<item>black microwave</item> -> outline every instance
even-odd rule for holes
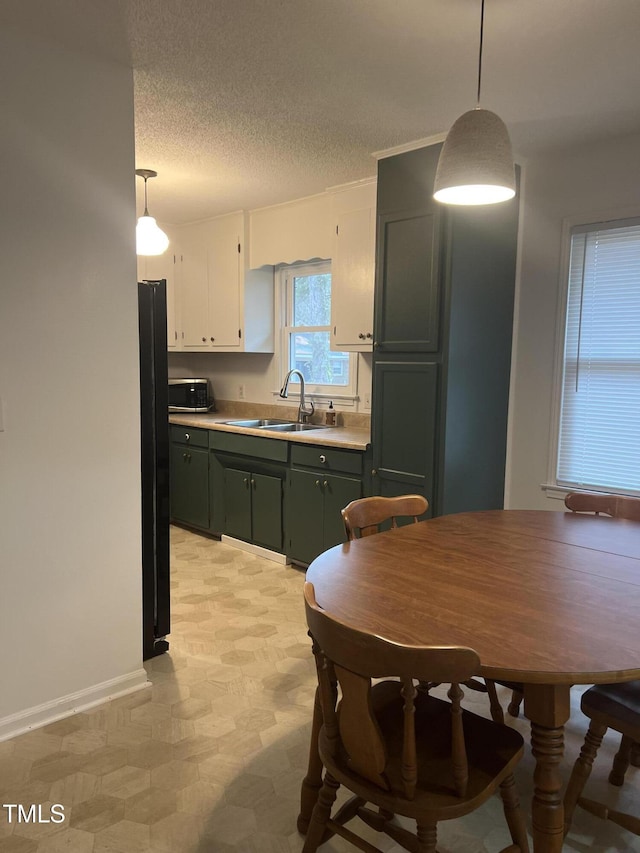
[[[168,383],[168,412],[206,412],[214,410],[214,401],[209,389],[209,380],[202,378],[169,378]]]

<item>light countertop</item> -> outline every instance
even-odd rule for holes
[[[248,419],[252,416],[240,416],[223,412],[196,414],[174,412],[169,414],[169,420],[170,424],[257,436],[277,440],[310,445],[332,446],[342,448],[362,451],[366,450],[370,442],[370,430],[365,428],[349,426],[322,427],[312,430],[300,432],[280,432],[272,430],[233,426],[224,422],[230,420]]]

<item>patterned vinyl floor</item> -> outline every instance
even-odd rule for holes
[[[148,662],[150,688],[0,744],[0,803],[41,804],[45,816],[53,803],[64,805],[65,821],[52,824],[9,821],[7,808],[0,808],[0,853],[293,853],[301,852],[302,840],[296,830],[300,783],[306,764],[315,676],[305,625],[301,594],[304,572],[253,556],[216,541],[176,528],[172,530],[173,621],[170,653]],[[470,817],[439,825],[440,853],[494,853],[509,844],[499,800],[491,801]],[[566,851],[640,851],[640,838],[578,810],[575,826],[565,842]],[[639,771],[631,768],[624,789],[614,789],[605,782],[616,743],[608,735],[589,786],[589,795],[632,811],[640,814]],[[566,774],[581,743],[585,725],[578,709],[579,693],[575,690],[573,716],[567,727]],[[528,808],[533,763],[529,749],[516,777],[522,800]],[[326,853],[355,849],[338,838],[321,848]],[[471,694],[466,705],[486,714],[485,696]],[[368,837],[386,851],[400,850],[370,830]],[[526,720],[512,722],[526,735]]]

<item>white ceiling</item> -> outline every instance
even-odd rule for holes
[[[149,211],[160,220],[178,223],[295,198],[376,173],[372,152],[446,131],[458,115],[475,105],[480,0],[1,0],[0,25],[11,26],[134,66],[137,167],[157,169],[159,177],[149,184]],[[542,148],[570,145],[640,130],[640,0],[486,0],[482,105],[499,113],[509,128],[516,151],[525,157]]]

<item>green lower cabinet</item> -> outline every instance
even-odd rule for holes
[[[277,551],[282,551],[283,543],[283,480],[278,477],[255,473],[252,476],[252,540],[259,545]]]
[[[170,458],[171,492],[170,496],[171,516],[173,520],[205,529],[209,527],[209,490],[208,449],[173,443],[170,446]]]
[[[244,540],[251,540],[251,485],[250,480],[251,476],[249,472],[230,468],[226,468],[224,472],[225,484],[225,534]]]
[[[282,509],[283,495],[282,478],[228,467],[224,471],[225,533],[232,537],[251,542],[276,551],[282,551]]]
[[[296,561],[307,564],[325,550],[345,541],[344,527],[340,510],[351,501],[362,496],[362,479],[291,469],[287,497],[287,556]]]

